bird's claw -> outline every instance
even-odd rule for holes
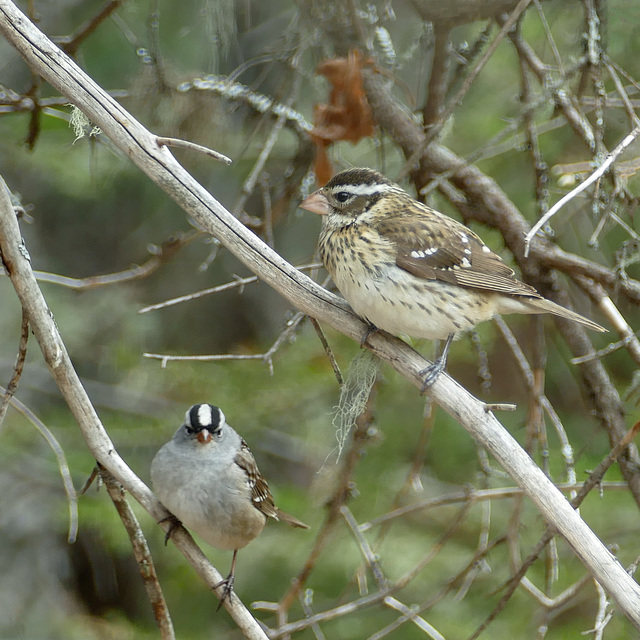
[[[443,346],[441,355],[431,364],[427,367],[419,372],[419,375],[424,375],[423,382],[421,388],[421,395],[425,393],[426,389],[433,385],[437,378],[446,368],[448,354],[450,346],[454,338],[454,334],[449,334]]]
[[[234,574],[232,573],[225,579],[220,582],[214,586],[214,590],[215,590],[224,585],[224,587],[216,611],[219,611],[223,604],[225,600],[229,599],[233,591],[234,578],[235,578]]]
[[[445,369],[446,363],[442,358],[438,358],[436,361],[427,367],[419,371],[419,376],[424,376],[420,393],[424,394],[427,389],[432,386],[438,377]]]
[[[374,333],[378,331],[378,327],[371,323],[368,323],[368,325],[365,333],[363,337],[360,342],[360,347],[364,347],[369,337]]]
[[[166,532],[165,535],[164,545],[167,546],[168,542],[172,535],[175,530],[182,526],[181,521],[177,517],[171,514],[161,520],[157,523],[160,524],[167,522],[171,522],[169,528]]]

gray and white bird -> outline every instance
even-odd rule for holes
[[[194,405],[186,412],[185,421],[174,434],[173,438],[158,451],[151,464],[151,477],[155,493],[164,506],[186,527],[196,533],[211,546],[234,552],[229,576],[217,585],[225,587],[220,604],[232,593],[237,553],[262,532],[268,517],[285,522],[291,526],[308,529],[307,525],[276,507],[267,482],[258,469],[255,459],[245,441],[226,421],[224,413],[216,406],[204,403]]]

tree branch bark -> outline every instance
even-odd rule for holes
[[[47,305],[31,267],[30,258],[24,245],[6,185],[0,177],[0,252],[4,266],[15,289],[52,376],[78,424],[89,449],[98,462],[123,485],[126,489],[158,523],[170,514],[148,488],[119,455],[100,420],[73,366],[52,314]],[[172,540],[211,590],[223,580],[223,576],[214,568],[186,530],[178,529],[172,533]],[[258,623],[235,595],[224,601],[224,605],[249,640],[267,640],[266,636]],[[218,597],[222,597],[223,587],[217,589]],[[0,29],[4,25],[0,16]],[[168,522],[163,528],[169,529]]]
[[[474,166],[467,165],[464,160],[440,144],[433,142],[424,151],[419,161],[420,165],[413,174],[418,187],[427,183],[429,177],[442,173],[452,172],[451,183],[465,194],[466,200],[453,203],[462,211],[463,216],[499,229],[526,280],[545,296],[565,306],[569,304],[568,295],[560,286],[557,277],[543,261],[555,261],[556,267],[563,263],[566,270],[570,272],[569,263],[560,261],[571,257],[560,249],[536,238],[529,259],[524,258],[525,238],[529,225],[515,206],[494,181]],[[420,145],[424,134],[411,115],[388,93],[376,75],[365,70],[364,86],[376,120],[402,148],[406,156],[410,157]],[[624,411],[618,393],[601,361],[594,360],[580,364],[579,370],[586,389],[587,397],[613,444],[617,443],[626,431]],[[555,319],[560,332],[576,358],[594,351],[585,329],[573,323],[560,319]],[[634,445],[618,461],[636,502],[640,508],[640,475],[637,471],[639,461],[637,450]],[[570,265],[587,262],[575,256]],[[614,274],[601,267],[599,273],[604,272]]]
[[[214,235],[250,269],[299,309],[357,340],[365,334],[366,327],[347,307],[345,302],[331,294],[294,268],[243,226],[182,168],[167,148],[158,146],[157,139],[55,46],[8,0],[0,0],[0,31],[36,72],[72,101],[143,171],[178,203],[201,227]],[[563,535],[580,559],[636,627],[640,629],[640,588],[532,460],[482,403],[446,375],[441,375],[430,390],[434,400],[460,423],[481,445],[487,449],[524,490],[546,519]],[[167,514],[158,501],[118,455],[77,376],[31,269],[6,189],[0,188],[0,245],[7,270],[51,372],[82,431],[91,452],[130,492],[157,521]],[[428,363],[401,340],[376,333],[367,342],[369,348],[418,387],[422,384],[420,372]],[[221,579],[186,533],[176,534],[176,544],[210,585]],[[243,623],[265,636],[247,611]],[[231,613],[240,625],[239,607],[233,605]]]

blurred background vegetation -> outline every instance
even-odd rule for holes
[[[70,288],[44,278],[41,286],[76,367],[119,452],[146,483],[153,454],[178,428],[188,407],[200,401],[217,404],[250,445],[280,507],[312,525],[308,533],[273,524],[239,556],[235,590],[243,601],[279,601],[302,566],[326,515],[325,503],[338,468],[333,414],[340,390],[319,339],[307,320],[273,354],[273,372],[260,360],[161,363],[142,354],[261,354],[271,347],[296,311],[260,282],[140,315],[141,308],[251,275],[230,253],[199,233],[149,276],[99,287]],[[315,105],[328,102],[329,86],[314,68],[337,54],[330,18],[339,3],[241,0],[114,2],[115,10],[89,30],[82,27],[102,10],[91,0],[28,4],[40,28],[67,48],[81,66],[153,132],[205,144],[234,159],[230,167],[181,149],[173,152],[203,185],[293,264],[313,263],[320,220],[296,207],[312,186],[314,149],[308,134]],[[68,122],[70,109],[49,86],[37,80],[6,41],[0,44],[0,173],[27,211],[20,225],[35,269],[73,279],[115,273],[146,262],[168,241],[194,232],[184,213],[101,135],[77,139]],[[68,509],[54,454],[30,422],[11,409],[0,432],[0,638],[150,638],[158,635],[125,532],[105,492],[92,489],[80,499],[79,540],[67,545]],[[388,368],[382,366],[370,408],[372,415],[351,481],[348,506],[360,524],[379,517],[394,507],[475,488],[511,487],[514,483],[487,462],[462,428]],[[592,169],[593,157],[540,85],[533,86],[544,191],[538,198],[530,146],[523,136],[522,63],[505,38],[472,85],[437,139],[495,180],[530,222]],[[426,607],[424,617],[447,638],[468,637],[489,615],[511,573],[506,545],[499,544],[468,573],[454,580],[473,558],[484,535],[492,544],[508,530],[517,503],[507,498],[469,504],[462,520],[453,526],[466,501],[415,512],[366,532],[390,581],[399,578],[433,550],[434,558],[396,597]],[[602,44],[635,108],[640,65],[637,32],[640,4],[631,0],[568,2],[551,0],[530,6],[519,23],[520,33],[558,78],[567,73],[567,90],[610,150],[633,128],[610,76],[597,83],[579,63],[588,52],[587,17],[596,10]],[[418,117],[427,97],[434,53],[444,37],[450,62],[448,97],[454,94],[499,28],[490,15],[463,17],[465,2],[450,3],[461,12],[438,24],[419,18],[420,2],[353,2],[345,3],[367,34],[375,64],[396,98]],[[532,442],[531,453],[558,483],[568,479],[560,443],[551,427],[547,439],[530,435],[530,396],[510,352],[492,322],[453,346],[448,372],[483,400],[518,403],[518,410],[498,416],[519,442]],[[604,183],[599,192],[572,201],[551,223],[562,248],[610,268],[620,266],[620,251],[631,258],[626,278],[636,277],[635,145],[622,158],[631,168]],[[547,396],[561,418],[574,451],[577,479],[582,481],[609,451],[609,438],[590,407],[569,350],[550,320],[506,319],[529,357],[544,326]],[[164,532],[134,504],[147,536],[179,638],[239,637],[231,620],[171,544],[163,547]],[[599,596],[589,582],[562,606],[548,611],[521,589],[486,632],[504,638],[570,638],[593,627]],[[306,606],[317,612],[354,599],[376,585],[345,522],[339,519],[309,580]],[[32,340],[17,396],[51,429],[65,451],[77,490],[95,465]],[[616,485],[586,499],[580,514],[627,566],[638,556],[638,507],[631,494]],[[398,142],[385,131],[357,143],[335,142],[329,153],[333,167],[372,165],[395,179],[406,161]],[[0,372],[3,386],[11,377],[20,334],[21,311],[8,278],[0,277]],[[555,581],[551,554],[536,562],[528,575],[550,598],[584,577],[584,569],[563,542],[558,540]],[[397,619],[398,612],[378,605],[321,625],[327,638],[369,638]],[[274,130],[275,117],[247,98],[229,96],[232,83],[292,107],[254,187],[243,197],[246,181]],[[605,359],[607,370],[621,396],[631,387],[636,362],[623,349]],[[545,528],[533,506],[523,502],[518,536],[525,557]],[[344,373],[360,346],[330,329],[326,335]],[[491,247],[513,263],[499,230],[470,222]],[[603,637],[632,638],[632,625],[615,613]],[[628,225],[610,224],[590,243],[605,205]],[[606,325],[586,296],[571,288],[578,310]],[[426,198],[434,207],[460,217],[448,198],[435,189]],[[409,622],[384,637],[421,639],[425,634]],[[232,554],[206,548],[215,566],[225,575]],[[622,295],[617,301],[633,328],[638,319],[637,308]],[[208,74],[230,77],[225,89],[194,83]],[[492,384],[482,383],[479,362],[486,351]],[[597,93],[609,99],[600,115],[593,109]],[[638,417],[632,401],[625,405],[629,427]],[[611,334],[593,338],[597,349],[616,339]],[[587,162],[584,172],[550,167]],[[291,620],[304,616],[303,606],[293,605]],[[621,480],[619,469],[612,467],[606,481]],[[517,4],[497,2],[494,15]],[[425,355],[432,354],[431,344],[416,345]],[[295,637],[322,637],[307,629]],[[257,612],[271,627],[274,618]]]

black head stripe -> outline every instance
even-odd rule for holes
[[[372,169],[366,168],[359,168],[355,167],[338,173],[326,184],[325,188],[332,191],[337,192],[341,185],[365,185],[384,184],[388,185],[392,184],[387,178],[380,173]]]
[[[374,170],[366,168],[354,168],[338,173],[328,182],[323,189],[334,213],[339,213],[346,216],[355,218],[368,210],[387,194],[392,193],[406,193],[396,185]]]
[[[213,432],[219,428],[224,418],[222,411],[217,406],[204,403],[192,406],[187,412],[185,420],[185,424],[190,431],[195,433],[200,431],[205,428]]]

